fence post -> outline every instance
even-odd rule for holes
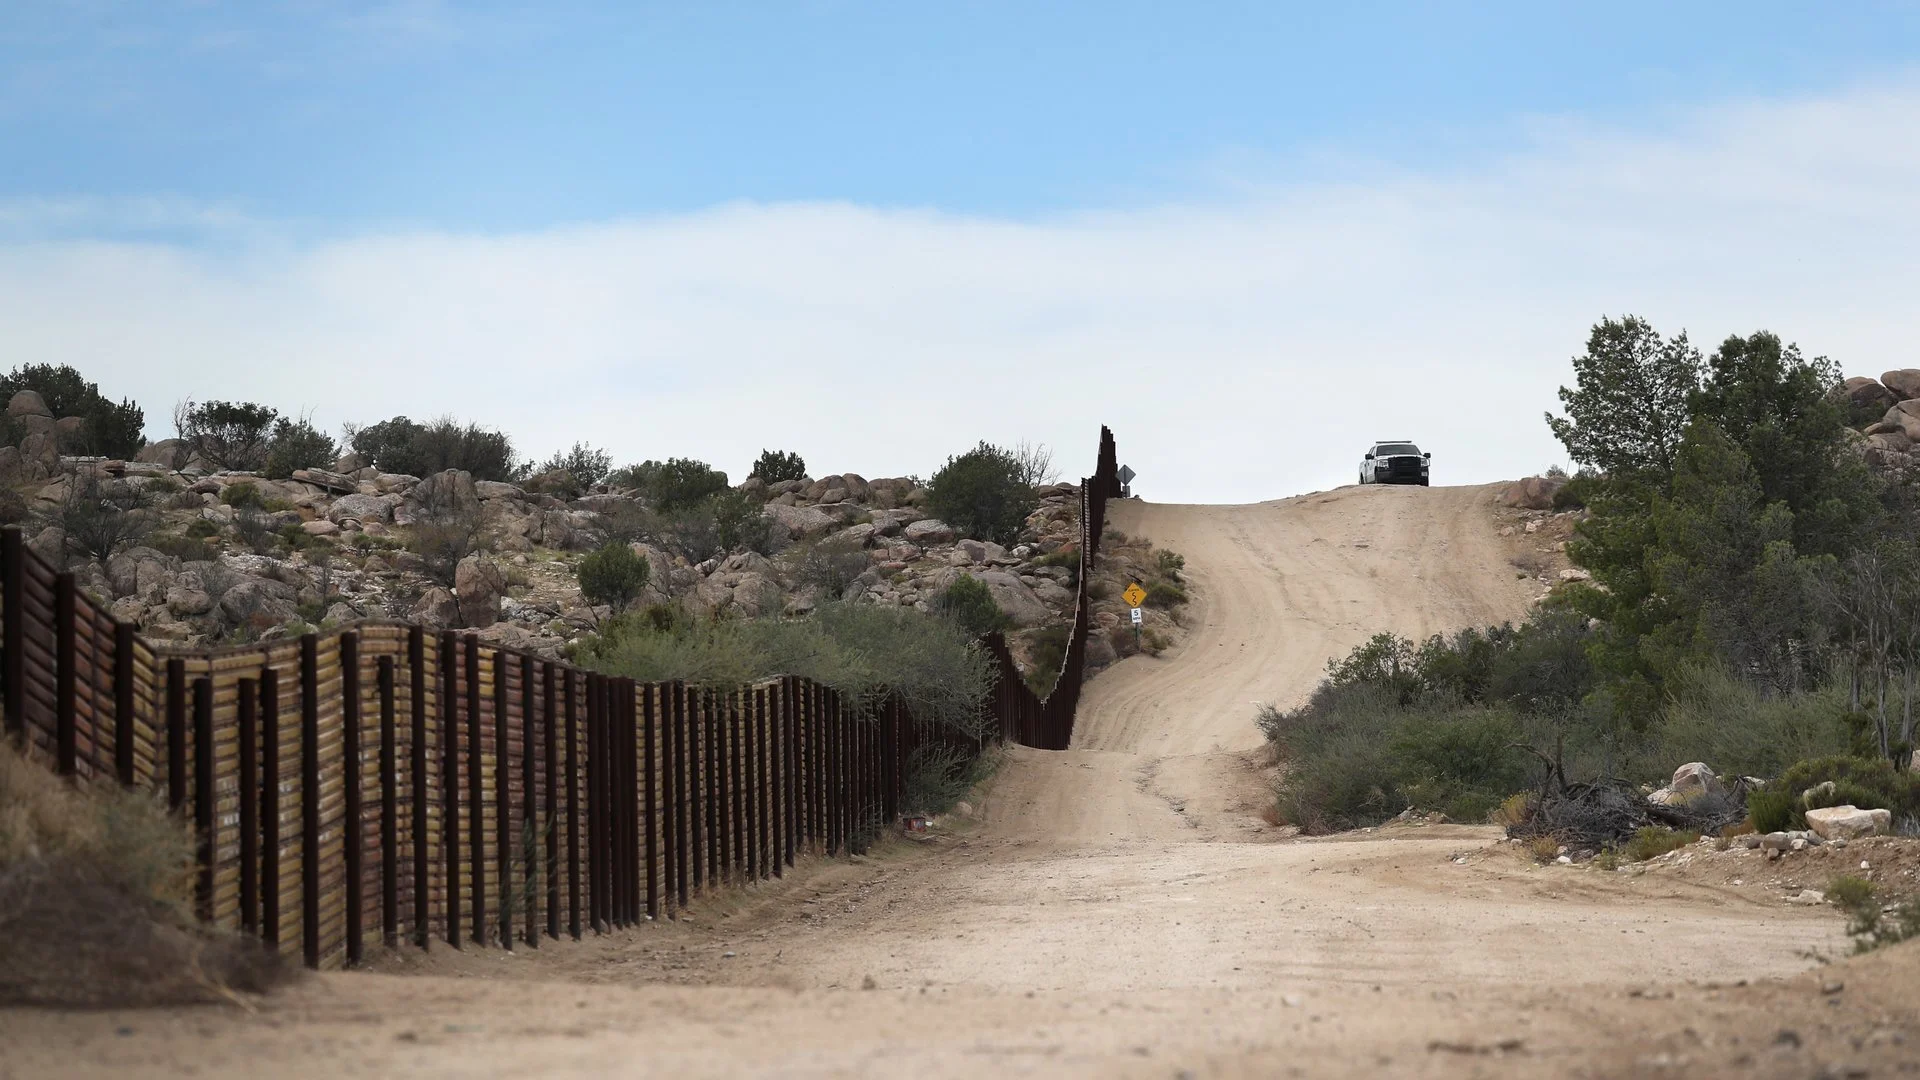
[[[77,772],[77,712],[76,627],[77,591],[73,572],[65,571],[55,576],[55,706],[56,766],[60,775],[71,776]]]
[[[135,689],[134,671],[137,637],[135,624],[122,621],[115,624],[114,697],[115,701],[114,736],[116,776],[123,786],[133,786],[135,782],[134,733]]]
[[[7,732],[18,737],[25,732],[24,593],[26,549],[21,528],[7,525],[0,533],[0,623],[0,651],[4,651],[4,719]]]
[[[657,921],[661,916],[661,890],[663,886],[661,859],[661,828],[658,742],[659,738],[659,683],[647,683],[638,688],[643,704],[640,709],[639,721],[642,725],[642,769],[644,773],[646,908],[649,919]]]
[[[261,872],[263,939],[277,950],[281,927],[281,753],[280,706],[278,671],[264,666],[260,673],[262,833],[261,845],[263,858]],[[170,663],[169,696],[175,680]]]
[[[483,774],[484,743],[479,644],[478,638],[469,633],[463,640],[466,682],[468,799],[470,862],[471,937],[476,947],[487,945],[485,840]]]
[[[691,816],[689,812],[690,782],[685,685],[676,681],[669,684],[671,710],[668,728],[671,744],[671,805],[672,809],[674,884],[678,907],[683,910],[689,903],[690,849]]]
[[[307,634],[300,639],[301,717],[301,769],[303,932],[304,955],[307,966],[317,968],[320,963],[320,804],[318,718],[318,676],[317,635]]]
[[[377,669],[377,689],[380,715],[379,768],[381,791],[381,885],[382,939],[389,948],[399,945],[398,890],[398,805],[396,694],[394,657],[387,655],[379,658]]]
[[[492,655],[494,729],[493,766],[495,817],[496,868],[499,880],[499,937],[501,946],[510,952],[514,949],[512,857],[514,849],[511,808],[510,704],[507,653],[496,646]]]
[[[167,800],[170,809],[178,811],[184,804],[186,792],[187,694],[184,659],[172,658],[167,663],[166,719],[168,760]]]
[[[569,667],[564,675],[565,767],[567,790],[567,829],[569,893],[569,932],[576,942],[582,938],[582,889],[580,847],[582,828],[582,811],[580,793],[579,750],[576,671]]]
[[[238,786],[240,843],[240,923],[243,930],[252,933],[259,932],[260,838],[259,806],[260,792],[258,749],[258,685],[255,679],[243,678],[238,681],[238,729],[239,777]]]
[[[521,709],[521,776],[522,898],[525,905],[523,928],[525,942],[531,947],[539,947],[539,920],[542,882],[535,875],[537,857],[542,850],[540,843],[536,729],[537,701],[535,693],[535,660],[530,654],[520,657]]]
[[[343,779],[345,814],[344,848],[347,893],[345,899],[347,961],[349,965],[358,965],[363,958],[364,914],[364,809],[362,799],[362,720],[360,695],[358,634],[350,631],[340,635],[338,645],[342,679]]]
[[[194,781],[194,812],[198,853],[198,876],[196,906],[200,919],[211,922],[213,916],[215,866],[218,853],[213,721],[213,685],[210,678],[204,676],[196,681],[194,688],[194,732],[195,750]]]
[[[424,628],[417,625],[409,628],[408,651],[411,721],[410,745],[413,872],[414,938],[422,950],[429,948],[432,898],[429,832],[429,764],[427,682]],[[445,725],[444,706],[441,713],[443,732]]]
[[[546,875],[547,934],[556,941],[561,935],[559,891],[558,810],[558,773],[556,727],[556,666],[550,660],[541,667],[542,697],[542,750],[544,767],[544,824],[541,829]]]
[[[589,921],[597,933],[604,933],[602,900],[604,887],[605,869],[602,861],[605,829],[602,774],[604,770],[604,757],[601,734],[601,705],[598,692],[600,675],[588,673],[585,682],[586,712],[587,836],[589,855],[588,871]]]
[[[453,632],[443,632],[439,639],[441,686],[441,716],[443,755],[441,791],[444,804],[442,832],[446,867],[444,872],[446,895],[445,931],[449,945],[457,949],[461,947],[462,907],[460,893],[463,878],[461,862],[459,742],[463,726],[455,712],[462,700],[458,685],[461,669],[458,642]]]

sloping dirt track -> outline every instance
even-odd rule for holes
[[[0,1077],[52,1075],[824,1075],[897,1076],[1647,1075],[1816,1075],[1823,1067],[1891,1076],[1920,1058],[1914,1010],[1920,959],[1913,946],[1830,968],[1815,963],[1846,949],[1838,915],[1735,889],[1524,862],[1484,827],[1401,827],[1315,840],[1286,839],[1258,817],[1267,793],[1254,703],[1295,701],[1311,689],[1326,661],[1382,628],[1420,635],[1522,616],[1532,591],[1517,579],[1490,515],[1490,489],[1364,489],[1239,508],[1113,504],[1113,524],[1185,554],[1195,593],[1188,643],[1160,659],[1130,658],[1089,685],[1072,751],[1011,751],[973,818],[925,843],[893,842],[866,860],[816,865],[777,884],[712,901],[687,920],[581,945],[392,958],[392,974],[330,973],[260,1003],[257,1015],[235,1009],[89,1014],[0,1012]]]

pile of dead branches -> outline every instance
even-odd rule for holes
[[[1629,783],[1616,781],[1568,784],[1530,797],[1521,820],[1509,826],[1508,835],[1521,841],[1545,836],[1568,848],[1572,854],[1590,854],[1622,845],[1643,827],[1661,827],[1709,835],[1741,822],[1746,816],[1744,787],[1703,795],[1684,803],[1658,805]]]

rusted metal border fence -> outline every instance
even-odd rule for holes
[[[1050,694],[1043,700],[1024,683],[1003,636],[995,632],[985,642],[997,668],[996,687],[988,709],[1003,739],[1054,751],[1069,748],[1084,678],[1086,643],[1091,621],[1089,589],[1104,529],[1107,500],[1121,494],[1115,441],[1110,430],[1103,426],[1094,476],[1083,479],[1080,488],[1080,557],[1074,619],[1061,668]]]
[[[198,843],[197,907],[205,920],[254,935],[315,967],[359,962],[369,944],[527,945],[672,915],[702,891],[781,874],[803,854],[860,851],[900,810],[910,761],[925,744],[954,737],[916,720],[897,699],[859,710],[829,687],[792,676],[729,690],[621,679],[481,642],[475,636],[394,622],[365,622],[323,635],[222,649],[163,649],[150,645],[27,548],[17,527],[0,531],[0,701],[8,734],[48,757],[60,774],[152,790],[192,822]],[[987,705],[991,730],[1029,745],[1063,749],[1071,739],[1088,623],[1087,585],[1109,493],[1117,493],[1112,437],[1104,428],[1096,476],[1082,485],[1082,573],[1071,642],[1054,693],[1042,701],[1023,684],[1002,640],[990,640],[999,682]]]

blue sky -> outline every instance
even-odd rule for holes
[[[1561,456],[1539,419],[1594,319],[1631,310],[1706,341],[1765,326],[1867,374],[1907,360],[1920,160],[1920,4],[1678,4],[540,4],[15,0],[0,10],[0,363],[63,359],[144,405],[156,438],[179,397],[250,396],[333,423],[449,411],[508,428],[532,454],[585,437],[627,459],[694,453],[740,474],[763,443],[800,449],[816,471],[926,472],[979,437],[1055,444],[1067,469],[1102,421],[1164,497],[1249,500],[1344,482],[1361,447],[1379,435],[1423,437],[1457,482],[1519,476]]]
[[[1727,98],[1841,87],[1908,66],[1920,52],[1920,6],[1866,3],[1412,4],[919,3],[587,4],[47,2],[15,0],[2,17],[0,140],[15,150],[0,171],[0,191],[12,196],[178,196],[325,230],[399,221],[492,231],[696,208],[733,200],[827,200],[1016,215],[1133,205],[1335,173],[1362,160],[1380,167],[1431,167],[1514,146],[1539,118],[1574,115],[1603,121]]]

